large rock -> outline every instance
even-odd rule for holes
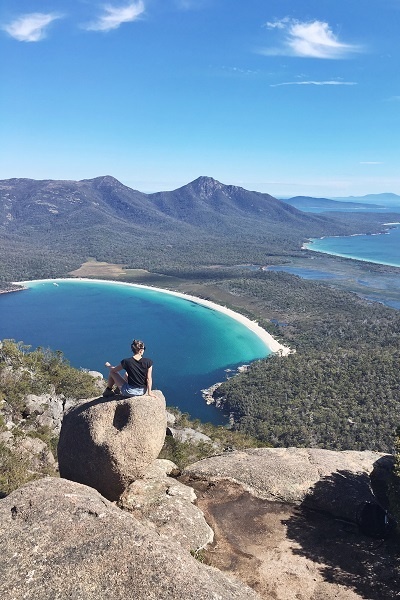
[[[100,398],[79,405],[66,412],[62,424],[58,449],[59,468],[61,477],[93,487],[110,500],[117,500],[130,483],[143,476],[150,465],[157,457],[164,443],[166,423],[165,399],[161,391],[155,391],[156,396],[140,396],[132,398],[113,400]]]
[[[0,579],[0,598],[16,600],[97,600],[107,598],[115,600],[158,600],[162,598],[174,600],[256,600],[260,597],[245,585],[196,560],[177,543],[160,539],[156,532],[144,526],[128,513],[121,510],[88,487],[62,479],[46,478],[26,485],[0,501],[0,532],[1,540]]]
[[[227,453],[202,460],[187,467],[184,472],[184,476],[211,481],[227,480],[240,485],[254,496],[268,500],[300,504],[313,493],[317,484],[320,492],[321,482],[325,482],[330,494],[327,498],[331,505],[334,500],[332,479],[341,483],[347,473],[349,474],[348,483],[355,479],[351,475],[369,476],[377,462],[383,462],[388,455],[370,451],[333,451],[321,449],[293,448],[257,448]],[[368,488],[363,488],[367,496],[365,500],[370,500]],[[338,493],[343,494],[342,485]]]
[[[392,457],[378,453],[349,451],[339,452],[315,449],[277,448],[264,448],[232,452],[199,461],[185,469],[184,481],[193,486],[197,495],[197,503],[214,532],[217,542],[212,549],[206,551],[206,558],[223,571],[228,571],[253,587],[266,600],[359,600],[363,598],[385,600],[397,598],[399,587],[398,550],[396,540],[389,537],[378,543],[363,533],[381,538],[382,530],[381,513],[373,512],[375,516],[369,523],[358,518],[365,514],[358,509],[377,507],[376,479],[384,483],[392,464]]]
[[[160,537],[171,540],[175,540],[188,550],[195,552],[203,548],[213,541],[213,531],[207,523],[201,510],[195,505],[196,495],[192,487],[186,486],[170,476],[179,473],[178,468],[170,460],[157,459],[146,473],[143,479],[137,480],[131,484],[121,497],[118,503],[120,507],[131,512],[140,522],[156,529]]]

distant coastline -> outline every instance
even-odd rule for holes
[[[353,249],[354,254],[328,248],[324,248],[318,247],[318,242],[325,240],[329,241],[334,239],[343,240],[354,238],[366,237],[371,238],[386,236],[390,236],[391,232],[400,231],[399,222],[393,222],[391,223],[383,223],[387,228],[379,233],[367,234],[353,234],[346,236],[324,236],[317,238],[312,238],[302,244],[302,250],[309,250],[315,252],[352,260],[393,267],[400,268],[399,262],[395,262],[392,260],[386,260],[381,258],[378,260],[372,256],[363,256],[357,255],[357,250]]]
[[[294,351],[290,348],[280,343],[256,322],[228,308],[208,300],[180,292],[155,287],[146,285],[131,283],[121,281],[85,278],[55,278],[53,279],[48,279],[28,280],[20,282],[13,282],[14,285],[18,285],[25,286],[31,283],[51,282],[55,283],[65,281],[69,282],[73,281],[92,282],[113,284],[133,287],[150,290],[175,296],[202,305],[211,309],[222,313],[239,322],[261,339],[270,351],[285,356]]]

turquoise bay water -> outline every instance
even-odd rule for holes
[[[400,267],[400,227],[391,228],[387,233],[376,235],[358,235],[343,237],[330,237],[319,239],[314,239],[304,247],[312,250],[349,258]]]
[[[90,282],[74,280],[57,280],[57,285],[52,281],[28,282],[28,289],[21,292],[0,295],[0,339],[11,338],[36,347],[40,346],[62,351],[73,366],[100,371],[105,375],[107,371],[103,366],[106,360],[116,364],[130,353],[130,344],[133,338],[145,340],[146,355],[154,360],[154,387],[162,390],[169,406],[177,406],[195,418],[219,424],[227,422],[227,416],[213,406],[208,406],[202,398],[201,390],[226,378],[225,369],[234,369],[241,365],[266,356],[270,353],[264,342],[245,326],[224,314],[188,300],[154,290],[106,282]]]

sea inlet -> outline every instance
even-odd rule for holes
[[[106,375],[105,361],[118,364],[122,358],[130,355],[130,344],[133,338],[144,340],[146,347],[146,355],[154,360],[154,388],[163,390],[168,406],[174,406],[206,423],[225,424],[229,418],[213,405],[207,405],[200,391],[233,374],[238,367],[269,355],[271,351],[263,339],[242,323],[221,312],[184,298],[150,288],[112,282],[66,279],[23,282],[27,289],[20,292],[0,295],[0,338],[21,341],[33,348],[41,347],[61,350],[68,361],[75,367],[99,371]]]

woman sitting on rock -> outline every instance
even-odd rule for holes
[[[112,366],[108,361],[104,365],[110,369],[106,390],[102,393],[105,398],[116,393],[126,397],[138,396],[147,394],[153,396],[152,391],[152,369],[153,361],[149,358],[144,358],[143,355],[145,350],[145,346],[143,342],[139,340],[133,340],[131,347],[134,356],[122,360],[117,366]],[[125,369],[125,374],[124,378],[119,372]],[[115,393],[112,389],[115,384],[118,388]]]

